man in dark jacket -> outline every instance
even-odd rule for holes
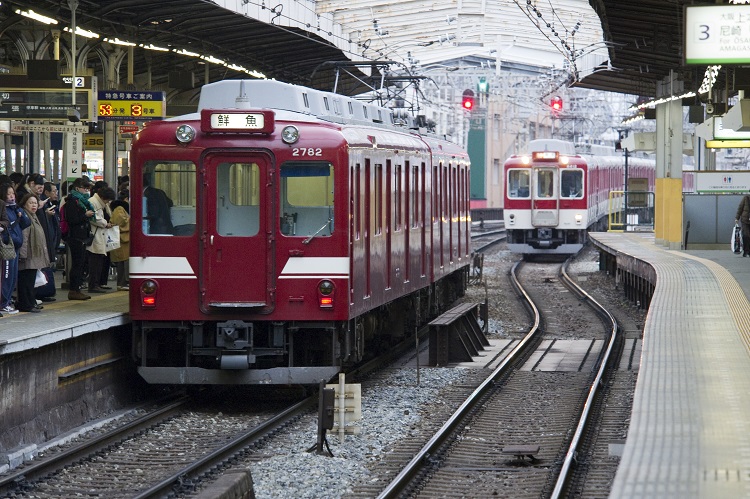
[[[736,216],[735,223],[741,222],[742,230],[743,253],[743,257],[750,255],[750,195],[746,194],[739,205]]]
[[[94,217],[95,211],[88,199],[91,183],[85,178],[77,178],[72,185],[68,196],[63,207],[64,217],[68,226],[68,235],[66,240],[71,257],[70,270],[70,284],[68,300],[86,300],[92,297],[79,291],[83,285],[83,272],[85,261],[85,251],[91,232],[89,220]]]

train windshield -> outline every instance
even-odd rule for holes
[[[142,228],[145,235],[191,236],[195,231],[196,217],[196,168],[194,163],[187,161],[177,161],[171,162],[149,161],[144,166],[143,171]]]
[[[561,187],[560,198],[583,198],[583,171],[579,169],[565,169],[561,171],[561,178],[560,183]]]
[[[282,234],[289,236],[315,237],[322,236],[330,236],[334,229],[334,172],[333,165],[328,162],[288,162],[281,165],[279,190],[280,194],[280,230]]]
[[[508,175],[508,198],[528,198],[530,194],[529,183],[530,176],[529,174],[529,170],[513,169],[515,170],[509,170]]]
[[[223,162],[218,164],[217,171],[217,234],[224,236],[253,236],[258,233],[260,225],[260,170],[258,164],[254,162]]]

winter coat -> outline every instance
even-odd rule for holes
[[[105,230],[108,222],[105,217],[105,210],[109,210],[106,204],[97,194],[88,199],[95,210],[95,220],[90,221],[91,226],[91,230],[94,235],[94,239],[92,244],[85,249],[91,253],[105,255],[107,255]]]
[[[62,207],[64,214],[65,221],[68,226],[68,237],[80,241],[86,240],[91,231],[91,227],[89,219],[86,215],[86,209],[79,204],[72,195],[67,197]]]
[[[24,210],[16,205],[15,204],[11,206],[6,204],[5,208],[10,224],[9,232],[12,240],[13,240],[16,251],[18,252],[23,243],[23,230],[31,225],[31,221]]]
[[[23,230],[23,243],[19,252],[19,270],[38,269],[49,267],[50,263],[45,233],[36,215],[26,212],[27,215],[31,221],[31,226]]]
[[[742,200],[738,208],[736,216],[736,220],[740,220],[742,224],[750,224],[750,195],[745,195]]]
[[[130,216],[122,206],[118,206],[113,211],[112,216],[110,221],[113,226],[119,226],[120,230],[120,247],[111,251],[110,252],[110,258],[112,262],[126,261],[129,257],[129,232]]]

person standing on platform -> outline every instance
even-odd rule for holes
[[[91,227],[90,220],[94,219],[95,211],[89,200],[88,194],[91,184],[87,178],[82,177],[77,179],[71,184],[68,196],[65,200],[63,208],[65,221],[68,226],[68,235],[66,241],[70,253],[69,300],[86,300],[92,297],[81,292],[86,252],[86,244],[91,234]]]
[[[117,272],[117,289],[121,291],[125,291],[129,290],[128,277],[129,279],[129,267],[128,263],[129,255],[129,226],[130,222],[129,207],[129,191],[121,191],[118,196],[118,200],[112,202],[110,206],[112,210],[111,224],[119,226],[120,230],[120,247],[109,252],[111,260],[115,265]]]
[[[10,225],[5,203],[1,198],[0,201],[0,239],[2,239],[5,244],[13,244],[9,234],[9,229]],[[1,273],[0,276],[0,288],[1,290],[3,278]],[[0,310],[0,317],[3,317],[2,310]],[[0,262],[5,263],[1,259]]]
[[[750,193],[743,196],[738,208],[735,220],[735,224],[739,222],[741,223],[742,229],[743,257],[750,255]]]
[[[24,312],[39,312],[42,307],[36,306],[35,290],[34,292],[37,271],[50,266],[46,237],[44,230],[38,218],[37,213],[40,203],[36,194],[27,193],[21,201],[21,206],[31,220],[31,226],[23,230],[23,242],[19,254],[19,273],[17,289],[18,299],[18,310]]]
[[[10,184],[4,184],[0,186],[0,198],[5,202],[5,210],[10,223],[8,233],[15,247],[16,253],[15,260],[2,260],[0,269],[2,277],[0,278],[2,289],[0,293],[0,311],[5,314],[16,314],[18,311],[12,302],[12,294],[17,284],[18,276],[18,267],[19,261],[18,254],[23,242],[23,230],[31,225],[31,221],[26,215],[25,211],[17,205],[14,187]]]
[[[93,243],[87,247],[89,277],[88,288],[88,293],[102,293],[106,292],[100,284],[101,277],[107,259],[106,238],[105,229],[109,228],[113,225],[106,219],[109,218],[109,203],[115,199],[115,194],[113,189],[107,187],[102,189],[90,198],[90,202],[95,211],[95,216],[93,220],[90,219],[91,229],[94,234]]]

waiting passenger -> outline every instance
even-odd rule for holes
[[[118,200],[113,201],[110,206],[112,210],[111,223],[120,227],[120,247],[110,251],[110,259],[115,265],[117,272],[117,290],[126,291],[129,289],[128,279],[129,275],[129,267],[128,263],[129,255],[129,230],[130,226],[129,203],[129,191],[123,191],[118,196]]]
[[[24,210],[17,205],[14,189],[11,184],[2,184],[0,187],[0,199],[5,202],[5,210],[10,223],[8,233],[15,247],[16,253],[15,259],[11,260],[4,260],[0,262],[2,275],[2,290],[0,293],[0,312],[7,314],[16,314],[18,311],[12,301],[12,294],[17,284],[18,276],[18,265],[19,261],[18,254],[23,243],[23,230],[31,225],[31,221],[26,215]]]
[[[106,267],[107,254],[106,243],[106,229],[113,226],[107,219],[109,217],[109,203],[115,199],[115,194],[113,189],[107,187],[102,189],[88,200],[95,211],[94,219],[89,219],[94,236],[92,244],[87,247],[89,277],[88,290],[89,293],[104,293],[105,289],[100,283],[102,272],[108,270]],[[104,213],[107,212],[106,218]]]
[[[70,255],[70,269],[69,282],[70,286],[68,296],[68,300],[86,300],[92,297],[80,291],[83,284],[83,274],[85,265],[86,245],[91,235],[91,227],[90,220],[94,218],[95,212],[90,202],[88,193],[91,185],[88,179],[83,177],[75,180],[70,187],[70,192],[63,207],[65,221],[68,226],[68,235],[66,241]]]
[[[50,264],[45,233],[39,220],[37,214],[40,203],[36,194],[28,193],[21,201],[21,206],[32,223],[23,232],[23,243],[19,252],[19,274],[17,287],[18,303],[18,310],[24,312],[39,312],[41,307],[36,305],[35,290],[34,292],[37,271],[50,266]]]

